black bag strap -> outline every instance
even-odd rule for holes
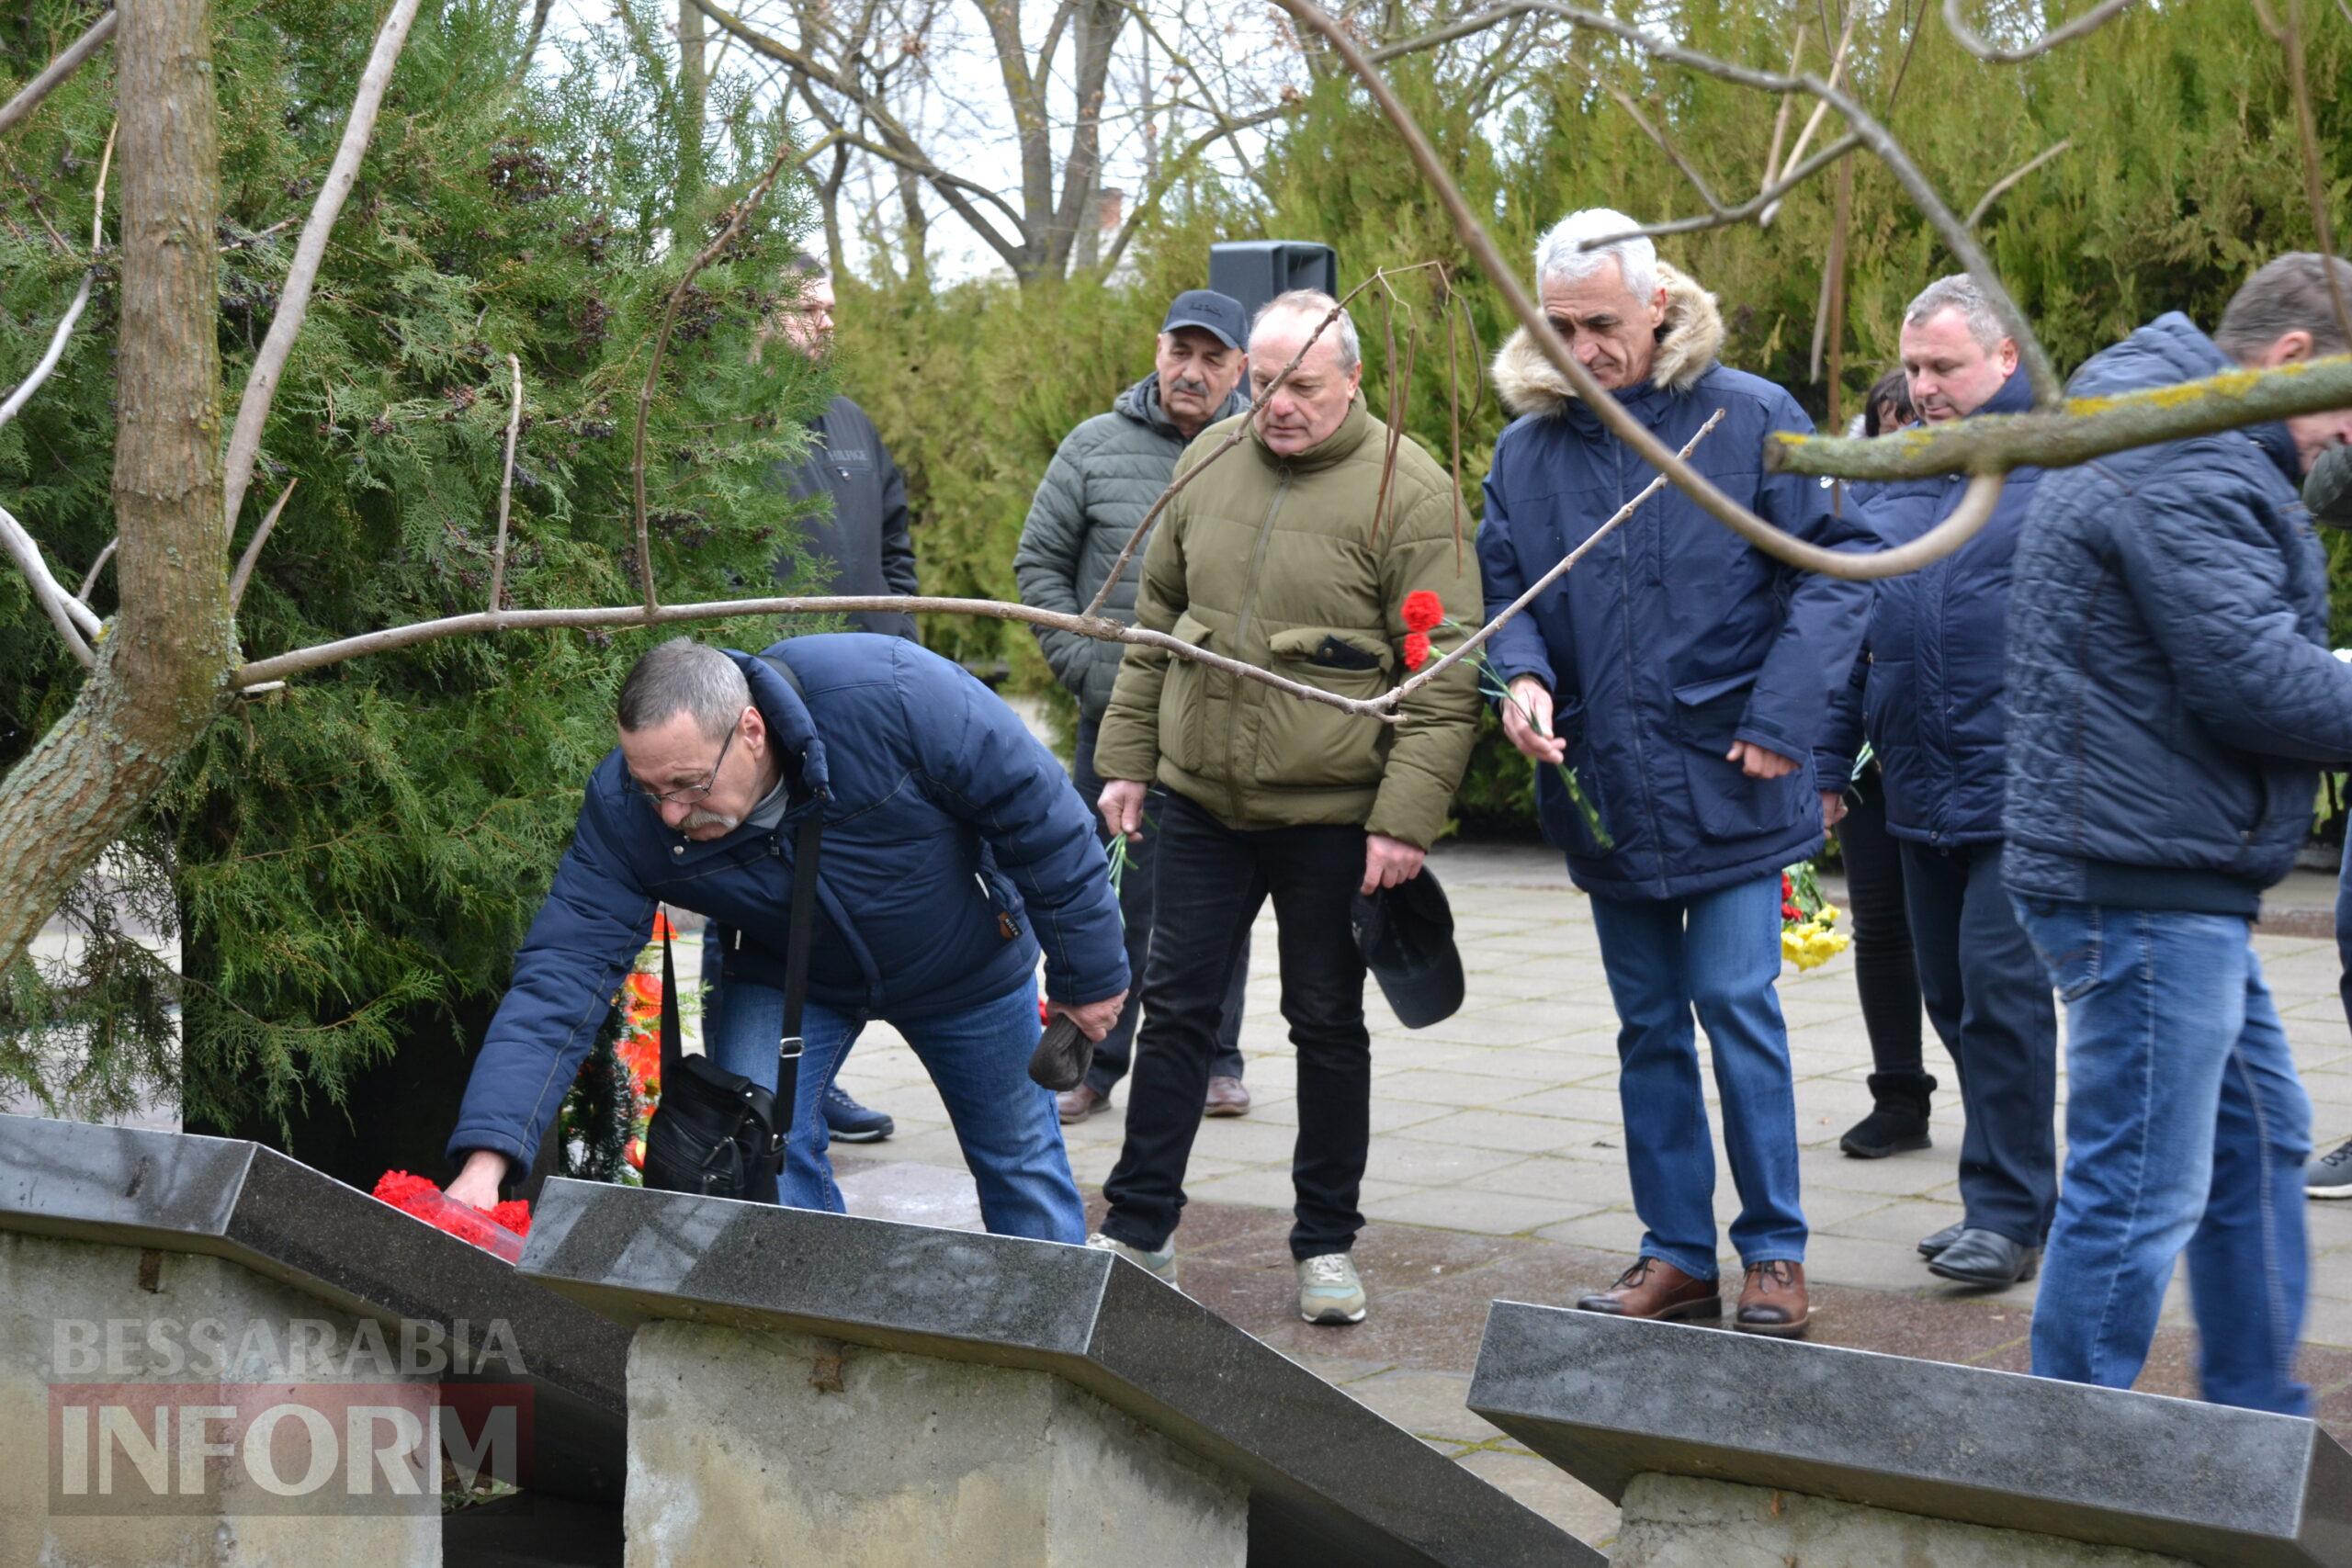
[[[797,832],[793,886],[786,952],[785,1008],[779,1048],[780,1059],[799,1055],[806,999],[810,935],[813,929],[822,821],[820,806],[812,802]],[[662,1082],[674,1082],[674,1070],[683,1055],[681,1024],[670,929],[663,920],[663,982],[660,1032]],[[761,661],[777,673],[805,703],[805,691],[796,672],[783,660],[761,654]],[[783,1106],[779,1122],[790,1121],[789,1105]]]

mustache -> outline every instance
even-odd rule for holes
[[[730,832],[741,824],[741,818],[697,809],[689,813],[681,823],[683,829],[690,829],[709,827],[716,827]]]
[[[1169,384],[1169,390],[1206,398],[1210,390],[1208,384],[1203,379],[1180,376],[1171,379]]]

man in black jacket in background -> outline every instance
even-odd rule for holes
[[[812,441],[797,463],[777,463],[769,480],[799,502],[829,494],[831,507],[805,515],[799,523],[809,558],[832,564],[831,580],[818,591],[835,595],[913,595],[918,590],[904,480],[870,419],[852,399],[838,393],[810,428]],[[816,360],[831,353],[834,293],[824,263],[803,252],[787,264],[783,283],[797,291],[781,309],[782,333],[793,350]],[[857,1102],[836,1083],[829,1089],[822,1102],[831,1143],[881,1142],[896,1130],[892,1117]],[[718,961],[726,928],[713,925],[704,937],[705,1038],[711,1038],[725,1001]],[[845,615],[846,629],[918,639],[913,615],[901,612],[861,612]],[[774,576],[780,584],[792,580],[797,558],[788,553],[776,560]]]
[[[798,501],[831,495],[831,511],[806,516],[801,525],[809,556],[833,564],[832,579],[822,591],[834,595],[912,595],[919,592],[904,479],[867,414],[848,396],[837,394],[810,428],[814,439],[797,464],[778,464],[772,479]],[[787,265],[786,284],[798,284],[797,297],[784,306],[783,333],[795,350],[820,360],[830,352],[833,330],[834,291],[823,263],[803,253]],[[847,615],[848,628],[917,638],[912,615],[897,612],[865,612]],[[777,581],[788,581],[793,562],[788,556],[776,562]]]

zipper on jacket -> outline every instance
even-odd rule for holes
[[[1272,526],[1284,502],[1293,474],[1292,467],[1286,463],[1280,465],[1276,491],[1260,527],[1237,621],[1233,656],[1243,659],[1247,634],[1254,608]],[[1234,762],[1241,705],[1238,687],[1228,704],[1228,732],[1225,750],[1229,770]],[[1227,787],[1238,807],[1238,779],[1228,778]]]

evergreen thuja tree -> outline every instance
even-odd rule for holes
[[[662,310],[687,264],[778,150],[776,124],[716,94],[702,162],[714,186],[680,195],[671,62],[658,16],[637,6],[528,76],[516,71],[529,8],[503,0],[428,0],[407,46],[274,407],[235,548],[289,486],[236,625],[246,658],[487,605],[515,356],[525,381],[503,599],[510,607],[632,604],[639,594],[631,497],[631,421]],[[65,912],[93,934],[65,958],[19,964],[0,990],[0,1072],[65,1112],[114,1108],[168,1079],[172,1002],[185,1020],[180,1095],[192,1123],[250,1128],[345,1104],[356,1073],[394,1055],[456,1078],[566,840],[585,774],[611,742],[612,699],[632,656],[665,633],[518,632],[436,642],[316,671],[211,724],[139,833]],[[740,595],[793,547],[796,510],[771,479],[827,395],[823,376],[766,340],[782,272],[809,214],[787,178],[685,294],[647,432],[649,513],[657,576],[669,601]],[[374,5],[266,0],[215,12],[222,179],[219,327],[230,402],[274,316],[301,222],[335,144],[378,17]],[[73,585],[111,536],[112,339],[118,301],[102,261],[95,298],[57,375],[0,438],[0,487]],[[92,176],[111,120],[111,85],[94,64],[16,130],[6,152],[36,206],[0,220],[0,383],[25,373],[78,279],[87,237]],[[71,699],[80,676],[13,574],[0,577],[0,768],[16,761]],[[84,24],[86,6],[53,3],[3,72],[19,81]],[[773,622],[691,628],[740,647],[778,635]],[[138,940],[153,932],[182,942],[184,984]],[[144,888],[143,924],[126,931],[119,891]]]

